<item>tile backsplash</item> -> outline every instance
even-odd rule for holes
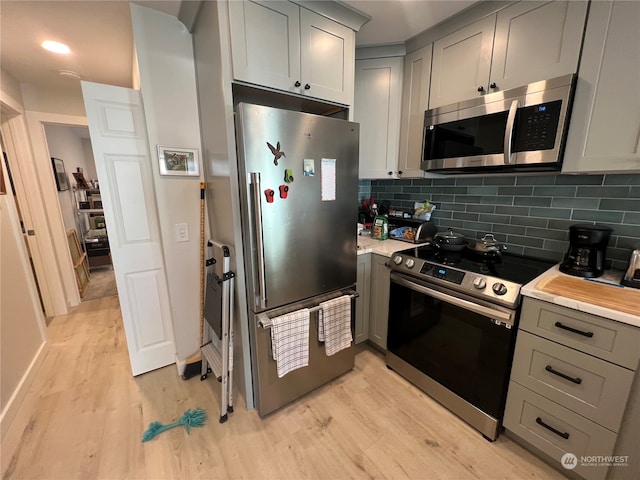
[[[414,202],[427,200],[437,206],[431,218],[440,230],[452,229],[470,238],[480,238],[486,233],[493,233],[498,240],[506,244],[510,252],[561,261],[568,248],[569,226],[579,223],[596,223],[606,225],[614,229],[607,250],[607,259],[612,260],[613,268],[622,270],[626,267],[633,245],[640,242],[640,174],[566,175],[551,174],[500,176],[449,177],[427,179],[377,180],[361,180],[359,186],[360,199],[373,197],[378,201],[389,200],[393,209],[413,209]]]

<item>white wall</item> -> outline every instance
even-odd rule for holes
[[[158,145],[201,149],[194,62],[191,36],[184,25],[174,17],[136,4],[131,4],[132,21],[150,149],[154,156]],[[182,177],[160,176],[158,162],[153,163],[157,201],[169,289],[178,360],[183,360],[199,352],[200,281],[199,270],[200,191],[199,184],[203,177],[200,164],[200,177]],[[179,222],[188,224],[190,240],[186,242],[176,242],[176,226]]]
[[[32,111],[81,116],[86,116],[82,94],[79,80],[69,80],[74,83],[67,89],[60,89],[46,88],[24,83],[20,85],[23,101],[24,109]]]
[[[44,357],[45,345],[44,319],[20,226],[16,205],[10,189],[5,169],[4,160],[0,166],[0,175],[4,176],[8,191],[8,195],[0,195],[0,431],[3,438],[29,385],[29,380],[36,369],[37,361]],[[3,123],[8,119],[19,115],[23,110],[19,84],[2,70],[0,86],[0,105]]]
[[[0,396],[0,409],[4,411],[20,382],[44,341],[44,337],[39,326],[44,320],[38,298],[34,280],[28,261],[19,225],[19,220],[12,194],[0,195],[0,343],[0,377],[1,381]]]

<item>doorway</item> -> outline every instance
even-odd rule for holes
[[[65,230],[69,235],[74,229],[81,249],[81,256],[74,260],[74,267],[77,277],[80,296],[82,302],[117,294],[115,275],[112,264],[99,186],[88,127],[48,123],[44,123],[45,139],[56,177],[57,194]]]

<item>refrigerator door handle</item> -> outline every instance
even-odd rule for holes
[[[257,303],[260,308],[266,308],[267,306],[264,255],[264,249],[262,233],[263,228],[262,223],[261,192],[260,172],[250,172],[250,183],[253,205],[253,215],[255,248],[257,252],[258,294]]]

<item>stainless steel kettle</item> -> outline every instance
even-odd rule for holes
[[[636,248],[632,251],[628,266],[621,283],[623,285],[635,288],[640,288],[640,244],[637,244],[633,247]]]

